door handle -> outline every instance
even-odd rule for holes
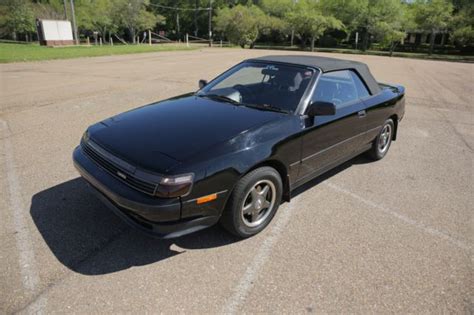
[[[362,110],[358,112],[358,114],[359,118],[363,118],[367,116],[365,115],[367,115],[365,110]]]

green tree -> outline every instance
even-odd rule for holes
[[[390,49],[391,54],[397,43],[405,37],[405,31],[413,26],[412,19],[408,4],[398,0],[321,0],[323,11],[327,11],[343,22],[347,36],[347,40],[353,31],[362,30],[362,50],[366,50],[369,45],[369,37],[372,36],[377,40]]]
[[[454,42],[460,46],[474,46],[474,2],[470,1],[462,1],[461,3],[455,4],[454,9],[454,13],[451,25],[452,33]]]
[[[104,39],[111,36],[118,28],[118,24],[115,18],[115,3],[111,0],[84,0],[80,2],[79,1],[76,9],[77,21],[78,27],[80,31],[97,31]]]
[[[285,41],[288,36],[292,31],[285,18],[287,13],[289,12],[294,4],[294,0],[261,0],[259,5],[264,12],[270,19],[270,27],[268,33],[272,34],[274,39],[278,41]]]
[[[363,30],[362,39],[362,50],[367,50],[369,46],[369,36],[373,35],[374,36],[380,38],[386,43],[398,40],[402,37],[403,23],[401,12],[401,0],[369,0],[363,3],[366,6],[359,18],[357,22],[359,27]]]
[[[340,29],[343,27],[343,23],[332,15],[323,13],[320,2],[307,0],[299,0],[286,15],[286,20],[300,38],[304,47],[309,38],[311,45],[311,51],[314,51],[314,45],[316,40],[328,29]]]
[[[375,6],[371,13],[375,15],[373,23],[369,28],[369,30],[382,45],[389,48],[391,57],[396,46],[396,45],[402,41],[406,36],[406,31],[416,27],[411,8],[408,4],[395,0],[389,0],[385,2],[383,6]]]
[[[114,0],[115,12],[115,20],[118,24],[126,29],[134,44],[136,41],[136,37],[139,32],[149,29],[153,29],[158,23],[164,23],[165,19],[163,16],[154,14],[145,8],[149,4],[149,0]]]
[[[294,0],[261,0],[259,5],[263,11],[271,16],[277,17],[280,18],[284,18],[289,11],[290,11],[292,7],[295,2]]]
[[[230,42],[240,45],[243,49],[248,44],[252,49],[260,34],[264,33],[273,28],[279,27],[278,25],[279,21],[276,19],[268,16],[258,7],[254,5],[246,6],[240,4],[231,8],[227,7],[218,10],[216,17],[214,18],[215,30],[224,34]]]
[[[35,17],[41,19],[47,19],[58,20],[65,19],[64,4],[62,0],[50,0],[48,1],[44,0],[42,1],[38,0],[34,0],[32,4],[33,9]],[[68,7],[69,10],[69,6]]]
[[[447,0],[417,0],[414,4],[414,12],[415,20],[419,28],[430,33],[430,44],[429,55],[433,53],[436,34],[443,30],[447,29],[452,17],[453,6],[451,2]]]
[[[324,10],[338,19],[344,24],[344,29],[347,35],[346,40],[348,40],[352,32],[356,31],[367,14],[369,2],[369,0],[321,0],[321,3]]]
[[[35,31],[35,23],[33,10],[30,1],[26,0],[3,0],[0,3],[0,28],[2,31],[2,33],[10,34],[12,39],[17,40],[19,34],[25,35],[28,40],[29,34]]]
[[[210,0],[150,0],[153,9],[163,15],[166,19],[166,24],[162,29],[174,34],[179,38],[186,33],[201,37],[207,38],[209,33],[209,11],[206,9],[209,8]],[[246,4],[248,1],[222,0],[212,0],[212,16],[216,16],[220,8],[229,7],[239,4]],[[159,7],[161,6],[166,6],[167,8]]]

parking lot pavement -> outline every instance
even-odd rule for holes
[[[332,54],[327,56],[365,61],[379,81],[403,84],[407,89],[406,115],[400,126],[399,136],[385,159],[376,163],[357,157],[298,190],[292,202],[283,204],[272,223],[265,231],[250,239],[238,240],[217,227],[173,240],[150,239],[123,224],[91,194],[72,166],[71,153],[88,125],[125,110],[197,89],[198,78],[210,79],[246,57],[285,53],[275,51],[228,49],[205,49],[197,51],[172,52],[0,65],[0,233],[2,248],[0,252],[0,313],[25,312],[64,313],[162,312],[213,313],[295,312],[374,313],[388,312],[413,313],[474,313],[473,241],[473,209],[474,195],[473,160],[474,138],[473,99],[474,65],[466,64],[382,57]]]

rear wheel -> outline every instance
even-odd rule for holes
[[[274,169],[270,167],[261,167],[249,173],[240,179],[233,191],[221,218],[221,224],[230,232],[240,237],[250,237],[262,231],[270,222],[273,218],[280,204],[282,195],[282,181],[278,172]]]
[[[394,129],[394,123],[392,119],[389,119],[385,121],[381,130],[374,141],[372,148],[368,151],[368,155],[374,160],[379,160],[383,158],[387,153],[390,147],[392,141]]]

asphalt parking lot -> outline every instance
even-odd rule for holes
[[[283,204],[271,225],[256,237],[241,241],[216,227],[174,240],[150,239],[121,222],[92,195],[71,164],[71,153],[88,125],[125,110],[196,89],[199,78],[210,79],[246,57],[285,52],[218,48],[179,52],[169,52],[44,62],[8,64],[0,65],[0,196],[0,312],[89,313],[142,312],[155,313],[307,313],[474,313],[473,243],[474,239],[473,205],[474,201],[473,153],[474,145],[474,64],[381,57],[331,54],[330,56],[365,61],[379,81],[403,84],[407,89],[406,115],[400,125],[398,138],[383,161],[371,162],[362,157],[355,158],[299,190],[292,202]]]

